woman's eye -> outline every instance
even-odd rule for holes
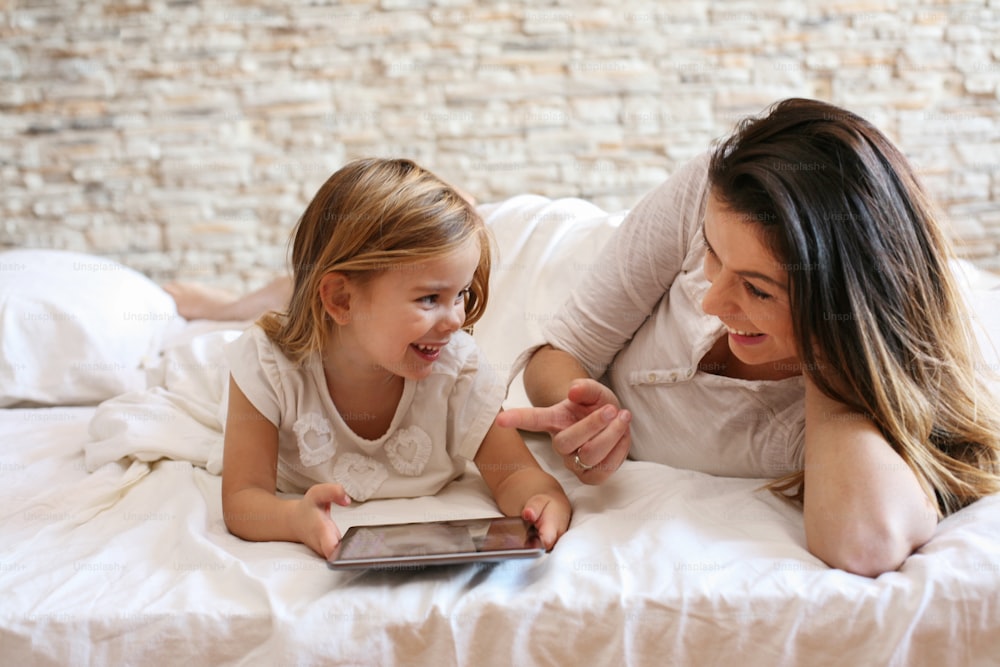
[[[703,259],[703,263],[706,279],[710,282],[712,282],[718,269],[719,260],[710,247],[706,244],[705,249],[706,251]]]
[[[758,289],[748,282],[744,281],[745,287],[750,294],[754,297],[761,300],[766,300],[771,298],[771,295]]]

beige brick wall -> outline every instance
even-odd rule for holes
[[[630,206],[682,162],[728,132],[735,120],[788,95],[818,97],[851,108],[877,123],[910,155],[943,211],[961,252],[984,266],[1000,266],[1000,1],[818,0],[595,2],[408,0],[356,3],[41,0],[3,4],[0,37],[0,247],[51,247],[90,252],[126,262],[157,279],[198,279],[234,287],[253,287],[283,266],[287,234],[313,192],[341,163],[361,155],[404,155],[419,160],[487,202],[524,192],[583,197],[613,211]]]

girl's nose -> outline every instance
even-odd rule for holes
[[[442,323],[443,328],[450,332],[456,331],[461,328],[465,321],[466,315],[464,301],[449,309],[447,315],[443,318]]]

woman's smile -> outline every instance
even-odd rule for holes
[[[761,242],[757,228],[743,215],[728,208],[710,195],[707,204],[703,228],[706,251],[704,262],[705,275],[711,285],[702,302],[704,312],[719,318],[726,329],[729,346],[733,354],[745,364],[756,365],[793,361],[797,358],[788,291],[788,276],[782,265]]]

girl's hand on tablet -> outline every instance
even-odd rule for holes
[[[341,533],[329,514],[332,502],[345,507],[352,501],[340,484],[323,483],[310,487],[295,509],[292,520],[295,533],[300,541],[308,546],[323,558],[329,558],[341,538]]]
[[[550,550],[568,528],[572,512],[571,506],[565,496],[556,496],[545,494],[538,494],[529,499],[522,512],[522,518],[533,524],[546,550]]]

